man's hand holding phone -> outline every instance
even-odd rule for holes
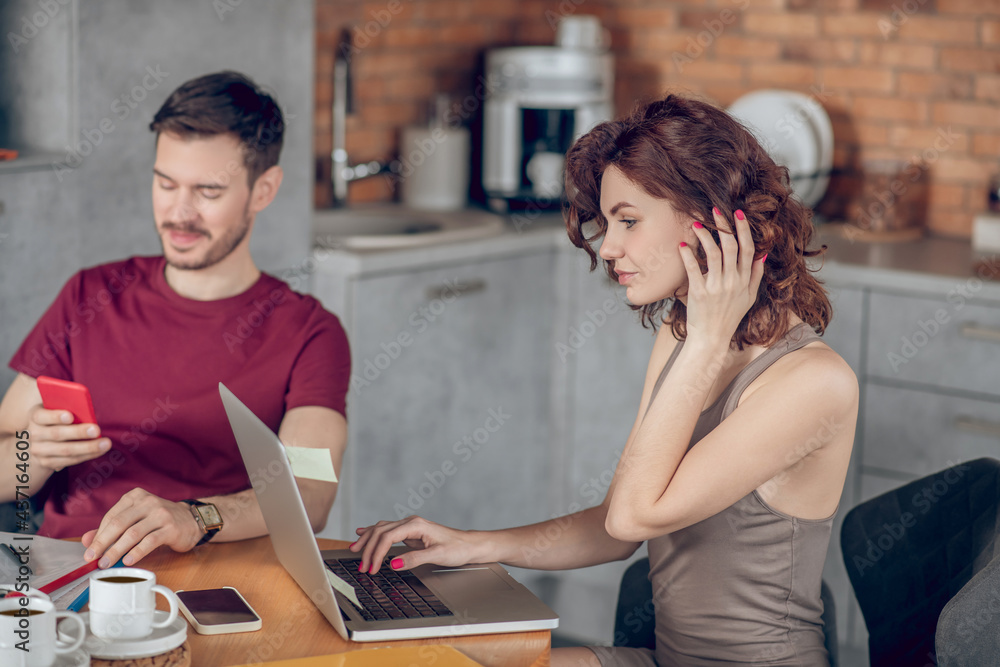
[[[111,449],[110,439],[100,437],[100,429],[96,422],[89,393],[86,387],[80,384],[40,376],[36,381],[43,403],[30,410],[28,428],[31,435],[32,462],[55,471],[99,457]]]

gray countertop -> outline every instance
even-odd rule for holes
[[[314,248],[313,255],[318,271],[358,277],[445,266],[472,261],[485,261],[524,252],[550,252],[562,245],[571,247],[559,213],[546,213],[534,217],[506,218],[504,232],[497,235],[457,242],[390,249],[350,250]]]
[[[970,242],[951,238],[930,237],[908,242],[871,242],[851,241],[818,225],[812,248],[827,245],[826,258],[818,257],[810,261],[815,266],[821,266],[820,277],[831,283],[911,292],[925,292],[929,296],[945,297],[952,293],[961,293],[968,298],[1000,302],[1000,253],[984,256],[973,251]],[[984,259],[993,260],[981,267],[978,262]]]
[[[975,253],[968,241],[935,237],[906,242],[864,242],[845,238],[819,223],[811,247],[827,246],[826,255],[809,260],[811,266],[820,267],[819,275],[824,281],[841,286],[873,287],[885,290],[923,293],[932,297],[944,298],[951,293],[961,292],[968,298],[1000,302],[1000,252],[991,255],[992,263],[976,267],[982,256]],[[548,252],[571,247],[560,212],[533,215],[519,214],[508,216],[504,231],[499,235],[460,242],[387,250],[352,251],[315,248],[313,254],[317,271],[357,277],[445,266],[472,261],[485,261],[523,252]]]

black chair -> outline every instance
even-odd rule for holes
[[[650,566],[648,558],[643,558],[632,564],[623,574],[616,611],[615,626],[613,645],[617,647],[642,648],[655,649],[655,623],[652,585],[648,578]],[[824,624],[825,638],[824,642],[830,657],[830,667],[837,667],[839,659],[837,640],[835,605],[832,593],[825,581],[822,581],[821,596],[824,606],[822,618]]]
[[[953,610],[970,614],[969,605],[986,605],[981,592],[1000,581],[996,562],[999,550],[997,509],[1000,498],[1000,461],[984,458],[954,466],[909,483],[856,506],[845,517],[841,533],[842,554],[869,633],[870,667],[924,667],[937,664],[1000,664],[996,662],[938,662],[938,654],[957,655],[955,645],[968,644],[968,627],[963,627],[963,618],[941,613],[954,597]],[[1000,614],[1000,594],[992,599],[992,620],[987,622],[995,646]],[[935,651],[935,636],[940,618],[949,623],[941,628],[941,650]]]
[[[946,605],[939,617],[935,638],[935,647],[938,667],[979,667],[983,665],[1000,665],[1000,570],[1000,558],[995,554],[993,560],[975,575]]]

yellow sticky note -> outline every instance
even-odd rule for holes
[[[344,595],[359,608],[363,608],[360,603],[352,586],[328,569],[325,569],[329,581],[333,588]]]
[[[338,481],[334,468],[330,451],[325,448],[311,448],[286,446],[285,451],[290,464],[293,475],[297,477],[332,482]]]

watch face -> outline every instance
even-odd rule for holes
[[[206,528],[210,529],[221,525],[223,522],[217,508],[212,503],[194,507],[201,517]]]

